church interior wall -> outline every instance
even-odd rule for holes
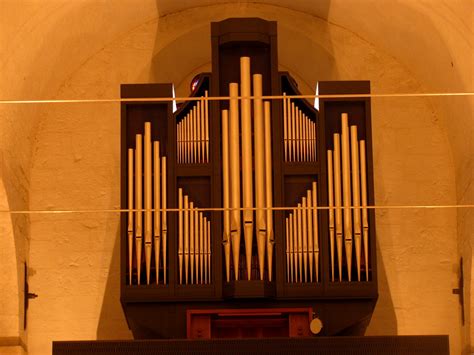
[[[139,8],[130,0],[113,7],[84,0],[68,4],[49,1],[42,7],[32,2],[4,3],[7,21],[1,25],[0,51],[12,54],[0,59],[0,87],[3,99],[97,99],[118,97],[120,83],[155,82],[174,82],[178,98],[188,96],[190,79],[197,73],[210,70],[209,22],[232,17],[259,17],[279,21],[279,68],[293,73],[303,94],[313,94],[317,80],[370,80],[373,93],[440,92],[472,91],[472,29],[464,18],[467,1],[454,4],[439,0],[432,9],[406,1],[389,9],[396,15],[388,23],[386,9],[366,3],[349,14],[338,1],[326,2],[327,7],[315,9],[313,14],[304,11],[304,2],[296,1],[292,8],[281,3],[226,3],[176,7],[165,1],[143,1]],[[15,240],[0,239],[1,247],[7,245],[16,258],[2,259],[1,265],[17,270],[1,281],[14,286],[4,299],[9,305],[0,309],[0,329],[6,325],[8,338],[16,338],[32,355],[51,350],[51,340],[110,339],[131,339],[119,301],[119,214],[102,213],[11,215],[12,230],[2,236]],[[2,206],[15,210],[74,209],[119,209],[119,183],[120,109],[117,103],[85,103],[81,104],[0,105],[0,163],[5,192],[0,191],[0,201],[9,201]],[[420,334],[449,334],[452,354],[469,350],[471,342],[471,251],[474,214],[473,209],[387,210],[377,210],[379,299],[367,333],[371,335]],[[450,97],[372,98],[376,203],[380,205],[441,205],[470,204],[474,202],[472,141],[474,121],[472,116],[474,101],[472,97]],[[23,331],[22,285],[23,262],[28,262],[30,289],[40,296],[29,304],[27,332]],[[465,260],[466,325],[461,325],[458,298],[450,291],[458,285],[460,256]],[[16,326],[8,323],[11,307],[15,308]],[[397,36],[392,32],[403,29]]]

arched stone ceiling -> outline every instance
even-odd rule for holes
[[[59,86],[72,72],[104,46],[142,23],[191,8],[231,3],[244,9],[249,6],[270,5],[290,9],[315,16],[347,29],[390,54],[408,68],[420,80],[425,91],[472,91],[472,10],[473,2],[469,0],[433,0],[428,2],[401,0],[396,2],[372,0],[349,1],[345,0],[248,0],[236,1],[214,0],[142,0],[139,7],[134,0],[116,2],[81,0],[62,2],[51,0],[40,2],[24,1],[2,1],[0,7],[3,17],[0,27],[0,51],[10,55],[0,58],[0,97],[22,99],[54,96]],[[454,114],[462,121],[460,125],[449,129],[450,138],[456,146],[456,137],[465,132],[470,123],[460,112]],[[444,110],[448,117],[453,110]],[[461,146],[454,151],[466,151]],[[451,104],[456,108],[460,105],[456,102]]]
[[[428,2],[407,0],[393,1],[363,0],[358,1],[336,0],[243,0],[239,1],[213,0],[157,0],[157,9],[161,17],[196,7],[211,6],[228,3],[236,4],[244,9],[256,4],[271,5],[294,10],[326,20],[330,23],[346,28],[387,53],[404,65],[421,82],[421,90],[425,92],[473,92],[473,31],[472,26],[473,0],[433,0]],[[472,113],[474,106],[474,97],[465,98],[437,98],[432,100],[434,106],[442,114],[452,146],[456,167],[458,198],[463,196],[471,181],[474,164],[469,156],[473,151],[474,120]]]
[[[427,56],[436,62],[456,61],[456,65],[467,68],[471,65],[469,56],[456,56],[456,50],[467,44],[472,49],[472,1],[467,0],[459,1],[437,0],[428,2],[421,2],[406,0],[394,2],[372,0],[356,1],[336,0],[321,0],[317,1],[301,0],[242,0],[238,1],[214,0],[157,0],[157,9],[161,17],[195,7],[206,6],[228,3],[238,3],[242,8],[250,4],[265,4],[283,7],[315,16],[346,28],[380,47],[384,48],[395,57],[402,59],[409,66],[411,61],[419,65],[415,68],[426,72],[426,78],[431,75],[433,68],[425,63]],[[453,35],[457,35],[461,43],[450,43],[454,48],[443,48],[443,41]],[[463,76],[462,80],[466,86],[472,85],[471,78]]]

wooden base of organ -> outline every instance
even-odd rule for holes
[[[93,353],[121,355],[136,354],[212,354],[238,355],[258,352],[263,355],[303,354],[336,355],[340,354],[363,355],[403,355],[407,354],[418,355],[449,355],[449,342],[448,335],[442,336],[380,336],[346,337],[295,338],[245,339],[173,340],[109,341],[53,341],[53,355],[75,355]]]
[[[288,211],[278,210],[272,212],[273,241],[266,244],[265,263],[262,275],[256,235],[258,231],[254,230],[251,258],[247,258],[243,231],[245,215],[242,221],[239,265],[230,260],[228,267],[226,253],[235,248],[234,240],[224,241],[224,217],[222,211],[209,211],[205,208],[223,208],[222,110],[230,110],[229,101],[187,101],[174,113],[171,102],[127,102],[122,104],[122,169],[122,208],[130,208],[127,186],[128,178],[127,149],[136,149],[135,136],[143,133],[144,122],[151,122],[151,142],[160,141],[160,156],[166,157],[165,190],[167,208],[176,209],[183,203],[182,196],[186,195],[188,206],[193,206],[188,214],[165,211],[166,229],[161,225],[148,235],[148,249],[158,250],[159,258],[141,256],[139,269],[136,243],[130,243],[129,237],[136,238],[136,224],[129,222],[134,219],[124,213],[121,224],[121,300],[128,324],[136,339],[183,338],[187,336],[187,316],[192,309],[228,310],[245,308],[261,314],[263,309],[312,309],[312,315],[324,323],[320,335],[363,335],[377,300],[377,278],[375,252],[375,223],[373,210],[368,211],[368,249],[358,257],[357,267],[348,267],[348,260],[355,265],[357,257],[347,258],[347,249],[341,250],[341,269],[337,270],[337,253],[331,254],[329,211],[318,210],[312,228],[317,224],[317,233],[311,245],[302,244],[301,239],[293,238],[296,246],[290,250],[294,258],[290,259],[285,221],[316,182],[317,188],[315,206],[329,206],[327,151],[333,149],[332,135],[341,130],[340,117],[343,112],[348,114],[349,124],[357,126],[359,137],[366,142],[368,204],[373,205],[372,155],[369,98],[333,99],[319,99],[319,111],[303,99],[293,97],[290,101],[270,100],[271,120],[271,151],[272,207],[290,207]],[[212,25],[212,73],[201,74],[191,96],[197,98],[229,96],[229,83],[241,83],[238,68],[242,57],[250,57],[251,74],[262,74],[262,95],[299,95],[297,85],[288,73],[278,72],[276,23],[257,19],[229,19]],[[172,84],[128,84],[121,87],[122,98],[172,97]],[[370,92],[369,82],[319,82],[319,94],[364,94]],[[294,159],[288,159],[287,143],[289,139],[285,119],[296,116],[300,126],[293,129]],[[296,281],[290,281],[290,264],[300,270]],[[292,103],[297,114],[293,116],[284,113]],[[340,277],[333,279],[332,263]],[[302,127],[311,127],[312,134],[306,134]],[[299,232],[302,223],[296,221],[295,227]],[[142,242],[146,243],[147,234],[143,231]],[[268,252],[274,256],[268,264]],[[194,227],[193,234],[186,230]],[[228,283],[226,274],[232,275]],[[226,251],[226,243],[232,244]],[[145,187],[143,202],[147,193]],[[204,232],[208,221],[208,231]]]

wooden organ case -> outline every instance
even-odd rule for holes
[[[199,75],[190,99],[173,112],[172,101],[144,101],[139,98],[173,97],[172,84],[127,84],[121,86],[121,97],[129,99],[121,105],[121,208],[134,210],[121,216],[121,301],[128,324],[136,339],[165,338],[279,337],[310,336],[310,322],[317,317],[322,325],[319,335],[362,335],[371,317],[377,298],[374,210],[365,208],[374,202],[370,98],[328,98],[319,100],[319,112],[304,99],[291,96],[299,94],[297,85],[288,72],[278,72],[276,22],[251,18],[227,20],[211,24],[212,48],[212,72]],[[369,94],[369,82],[319,82],[319,94]],[[261,100],[258,96],[289,96],[283,99]],[[230,100],[206,100],[207,97],[231,97]],[[257,99],[245,99],[253,94]]]

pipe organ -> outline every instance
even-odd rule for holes
[[[210,233],[210,223],[202,212],[198,212],[198,207],[191,201],[187,195],[183,195],[183,188],[178,188],[178,247],[179,269],[179,284],[206,284],[210,282],[211,259],[210,242],[211,238]]]
[[[153,267],[157,285],[160,281],[160,274],[164,275],[161,281],[166,284],[167,252],[167,225],[166,198],[167,194],[166,187],[166,156],[160,156],[160,141],[151,141],[151,122],[144,122],[144,134],[135,134],[135,148],[128,148],[128,158],[127,162],[128,170],[127,180],[128,198],[128,225],[127,229],[128,237],[128,285],[136,284],[140,285],[142,281],[142,275],[141,270],[143,249],[145,257],[145,277],[147,286],[151,283],[152,261],[152,250],[155,254]],[[133,278],[133,266],[134,256],[135,254],[136,277]],[[160,264],[160,254],[163,258]]]
[[[283,101],[284,139],[284,148],[285,162],[312,161],[316,161],[316,136],[316,124],[289,99],[284,98]],[[286,96],[285,92],[282,96]]]
[[[182,164],[187,163],[207,163],[209,160],[209,106],[208,101],[197,101],[197,102],[181,121],[177,123],[177,145],[178,163]],[[207,90],[205,94],[206,98],[208,95]]]
[[[347,279],[351,282],[352,270],[352,255],[354,250],[356,258],[357,281],[361,281],[361,266],[365,267],[365,281],[369,280],[368,260],[369,256],[368,241],[369,230],[367,204],[367,184],[365,140],[358,140],[357,125],[348,126],[348,113],[341,113],[341,120],[342,134],[338,133],[333,134],[334,149],[327,149],[328,179],[328,197],[329,207],[336,208],[336,216],[334,220],[334,210],[330,210],[329,224],[331,252],[330,256],[331,262],[331,279],[334,283],[334,264],[336,263],[334,253],[334,230],[336,230],[336,237],[337,259],[339,281],[342,281],[343,245],[343,236],[344,238],[345,263],[347,267]],[[341,173],[343,187],[342,192],[344,196],[344,229],[342,225],[341,198]],[[364,263],[362,264],[361,255],[362,251],[361,246],[363,240],[363,247]],[[341,171],[341,155],[343,162]]]
[[[136,338],[164,338],[204,337],[309,336],[309,323],[316,317],[323,325],[319,335],[363,334],[377,299],[377,279],[375,253],[375,223],[373,210],[368,208],[374,201],[369,97],[319,99],[319,111],[301,97],[297,85],[288,72],[278,72],[276,23],[257,19],[229,19],[211,24],[212,72],[199,74],[189,99],[173,112],[171,101],[144,101],[140,98],[172,97],[172,84],[129,84],[121,86],[121,96],[130,100],[122,104],[121,143],[121,206],[129,211],[121,219],[121,300],[129,326]],[[327,81],[319,83],[319,94],[369,94],[369,82]],[[244,315],[228,318],[237,309],[245,309]],[[297,324],[302,333],[293,332],[291,324]]]
[[[253,104],[253,126],[251,120],[251,113],[248,101],[241,100],[240,105],[237,99],[239,88],[239,83],[229,83],[230,100],[229,108],[221,111],[222,124],[221,128],[223,205],[226,210],[223,213],[224,226],[223,233],[226,281],[230,283],[231,265],[232,260],[234,280],[245,279],[252,280],[253,243],[257,244],[257,254],[258,266],[254,267],[258,273],[257,279],[272,281],[273,249],[274,242],[272,228],[273,222],[272,199],[271,130],[271,115],[270,102],[255,98]],[[250,82],[252,82],[253,96],[262,96],[262,74],[254,74],[250,81],[250,57],[240,57],[241,67],[241,96],[250,96]],[[245,268],[240,271],[240,249],[241,231],[243,231],[245,252],[244,257]],[[242,207],[240,195],[241,184],[243,188]],[[242,156],[240,159],[239,146],[242,146]],[[242,121],[239,131],[239,121]],[[242,179],[239,175],[242,170]],[[253,180],[256,181],[253,189]],[[243,211],[241,216],[241,206]],[[251,139],[253,134],[253,143]]]
[[[295,283],[310,282],[319,282],[319,253],[318,226],[317,193],[317,182],[312,182],[311,188],[298,204],[296,209],[293,209],[285,220],[285,228],[287,263],[286,268],[287,282]]]

